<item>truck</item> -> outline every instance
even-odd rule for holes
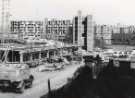
[[[9,48],[5,48],[1,47],[0,50],[0,89],[3,90],[10,90],[14,91],[18,93],[23,93],[25,88],[29,88],[32,87],[33,82],[34,78],[35,77],[31,74],[30,69],[28,65],[22,62],[21,58],[21,53],[20,53],[21,51],[14,49]]]
[[[4,64],[4,67],[1,63],[0,66],[0,89],[5,90],[9,90],[9,89],[18,93],[23,93],[25,88],[29,88],[33,86],[32,85],[34,78],[32,74],[30,74],[30,71],[27,65],[22,65],[18,66],[18,64],[11,64],[13,65],[8,64]]]

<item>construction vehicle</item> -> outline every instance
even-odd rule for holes
[[[0,89],[5,90],[10,90],[14,91],[18,93],[23,93],[25,88],[29,88],[33,86],[32,85],[34,79],[33,75],[30,72],[29,66],[21,61],[21,59],[19,51],[15,50],[13,50],[10,48],[2,48],[1,46],[0,51]]]

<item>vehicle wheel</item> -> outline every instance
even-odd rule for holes
[[[32,82],[33,82],[34,78],[33,74],[32,76],[31,74],[30,77],[29,77]]]
[[[34,77],[31,75],[30,74],[29,81],[29,82],[26,88],[31,88],[33,83]]]
[[[19,89],[17,89],[17,93],[23,93],[25,88],[25,84],[24,81]]]
[[[28,86],[27,87],[27,88],[31,88],[32,86],[32,81],[30,81]]]

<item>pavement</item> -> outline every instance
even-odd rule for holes
[[[17,94],[13,92],[0,92],[0,98],[41,98],[39,97],[47,93],[48,91],[48,87],[47,83],[48,79],[50,79],[51,89],[56,89],[61,87],[67,83],[67,78],[72,77],[74,72],[81,66],[83,66],[83,64],[71,64],[73,65],[68,65],[63,69],[58,71],[48,72],[40,72],[36,69],[38,68],[31,69],[31,72],[34,76],[35,80],[34,80],[32,88],[28,89],[25,90],[23,94]]]

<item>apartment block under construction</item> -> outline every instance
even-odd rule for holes
[[[18,36],[18,38],[26,39],[29,38],[44,38],[49,40],[62,41],[60,42],[75,44],[79,46],[80,46],[84,47],[82,48],[88,51],[92,51],[94,47],[94,23],[92,15],[83,16],[82,17],[81,12],[79,12],[78,15],[73,18],[73,22],[72,20],[68,20],[52,19],[47,19],[47,18],[43,21],[20,21],[22,20],[16,21],[11,21],[11,30],[12,34],[17,34]]]
[[[43,21],[29,21],[25,20],[23,21],[17,20],[19,21],[14,20],[16,21],[11,21],[11,23],[10,30],[13,35],[17,35],[18,38],[22,39],[35,38],[39,38],[40,39],[43,34]]]
[[[81,11],[79,11],[77,17],[76,15],[73,19],[73,43],[79,45],[77,46],[82,46],[82,48],[88,51],[93,51],[94,45],[94,27],[95,23],[93,19],[93,16],[92,15],[88,15],[84,16],[82,15]]]
[[[55,40],[64,42],[71,43],[73,42],[72,39],[73,41],[72,36],[72,21],[71,20],[67,20],[53,19],[50,20],[46,18],[45,21],[45,26],[44,24],[45,28],[46,39],[48,39]]]
[[[10,31],[11,31],[13,35],[17,35],[17,37],[21,39],[34,38],[40,38],[38,39],[42,38],[45,39],[43,38],[50,40],[62,41],[65,42],[70,43],[74,42],[72,40],[72,22],[69,20],[58,20],[54,19],[50,20],[45,19],[45,21],[26,21],[28,20],[23,21],[19,20],[11,21]]]

